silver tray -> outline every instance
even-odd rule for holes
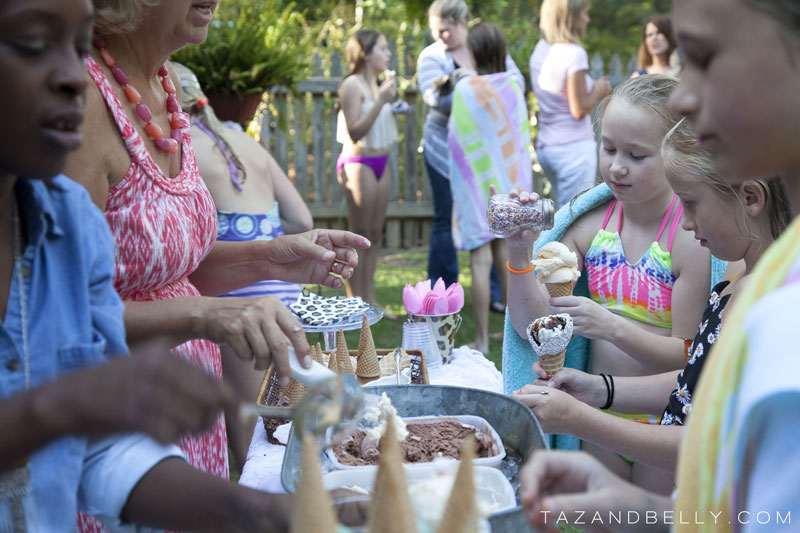
[[[524,462],[528,460],[535,450],[549,448],[538,421],[529,408],[517,400],[508,396],[478,389],[433,385],[400,385],[371,388],[369,392],[379,394],[385,391],[400,416],[443,415],[457,415],[468,414],[482,417],[494,427],[507,449]],[[281,481],[286,491],[294,494],[299,480],[301,451],[300,440],[291,429],[282,466]],[[520,506],[516,508],[492,514],[489,519],[493,533],[519,533],[531,531]],[[331,469],[330,461],[322,454],[321,466],[324,473]],[[517,486],[512,479],[512,485]]]

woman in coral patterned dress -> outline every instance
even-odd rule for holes
[[[215,243],[217,221],[213,202],[199,175],[191,147],[189,117],[179,109],[174,72],[166,63],[170,54],[185,45],[204,41],[217,1],[177,0],[144,1],[140,0],[96,0],[95,40],[85,63],[94,85],[88,91],[83,146],[68,162],[66,174],[86,186],[95,202],[105,211],[116,245],[116,287],[126,304],[125,323],[129,342],[165,335],[174,343],[174,355],[193,362],[221,380],[220,343],[229,344],[240,358],[255,361],[255,368],[265,369],[274,362],[283,381],[288,380],[288,346],[292,344],[301,361],[310,365],[310,351],[302,329],[293,314],[276,298],[209,298],[263,279],[320,283],[339,289],[343,282],[331,274],[349,277],[358,260],[354,247],[367,248],[369,241],[349,232],[318,230],[265,242]],[[227,479],[228,475],[227,444],[223,417],[208,434],[182,437],[178,442],[192,466]],[[81,516],[82,530],[100,529],[100,524],[89,517]]]

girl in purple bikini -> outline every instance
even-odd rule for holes
[[[345,187],[349,229],[367,237],[374,245],[368,250],[359,251],[359,268],[350,281],[352,292],[369,303],[377,304],[374,293],[374,274],[389,197],[389,170],[387,164],[391,145],[397,141],[397,130],[390,103],[396,96],[396,82],[393,74],[387,72],[391,55],[386,38],[379,31],[362,29],[348,40],[346,46],[347,75],[341,83],[338,92],[339,114],[337,128],[337,141],[344,145],[337,161],[338,181]],[[384,80],[379,84],[378,77],[385,72]]]

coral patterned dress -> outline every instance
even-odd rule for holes
[[[190,141],[190,123],[188,115],[181,113],[180,119],[182,163],[180,172],[174,179],[166,176],[151,157],[141,137],[132,124],[104,72],[92,57],[86,56],[86,64],[90,75],[100,91],[120,131],[131,158],[131,166],[122,180],[109,191],[105,214],[115,242],[116,270],[115,287],[123,300],[143,301],[164,300],[179,297],[201,295],[188,278],[210,251],[217,235],[217,217],[212,199],[199,174]],[[206,434],[181,437],[177,443],[194,467],[226,479],[229,475],[225,419],[221,415],[215,426]],[[200,367],[221,381],[222,373],[220,350],[217,344],[197,338],[172,349],[175,355]],[[83,515],[78,522],[83,531],[101,530],[100,522]]]

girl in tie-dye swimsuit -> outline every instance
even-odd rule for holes
[[[677,119],[669,113],[666,103],[678,80],[668,76],[653,75],[631,79],[618,86],[601,106],[602,127],[599,166],[604,181],[613,195],[612,200],[600,200],[583,215],[564,229],[559,240],[577,254],[577,267],[582,270],[574,295],[551,299],[544,287],[534,280],[534,274],[526,271],[530,261],[534,234],[508,238],[510,272],[508,286],[509,318],[516,332],[525,339],[527,325],[534,319],[547,314],[568,313],[572,316],[576,335],[589,339],[587,368],[592,375],[602,373],[617,376],[635,376],[675,370],[683,366],[684,340],[693,336],[708,297],[711,266],[710,254],[680,227],[682,207],[667,183],[661,158],[661,141]],[[658,492],[668,492],[673,487],[671,477],[661,470],[639,463],[631,465],[609,450],[584,441],[582,447],[594,454],[620,475]],[[626,414],[621,416],[647,423],[656,423],[664,406],[653,404],[653,414]],[[564,206],[559,218],[570,219],[570,206]],[[653,391],[654,396],[662,403],[665,392]],[[588,194],[604,198],[594,190]]]

